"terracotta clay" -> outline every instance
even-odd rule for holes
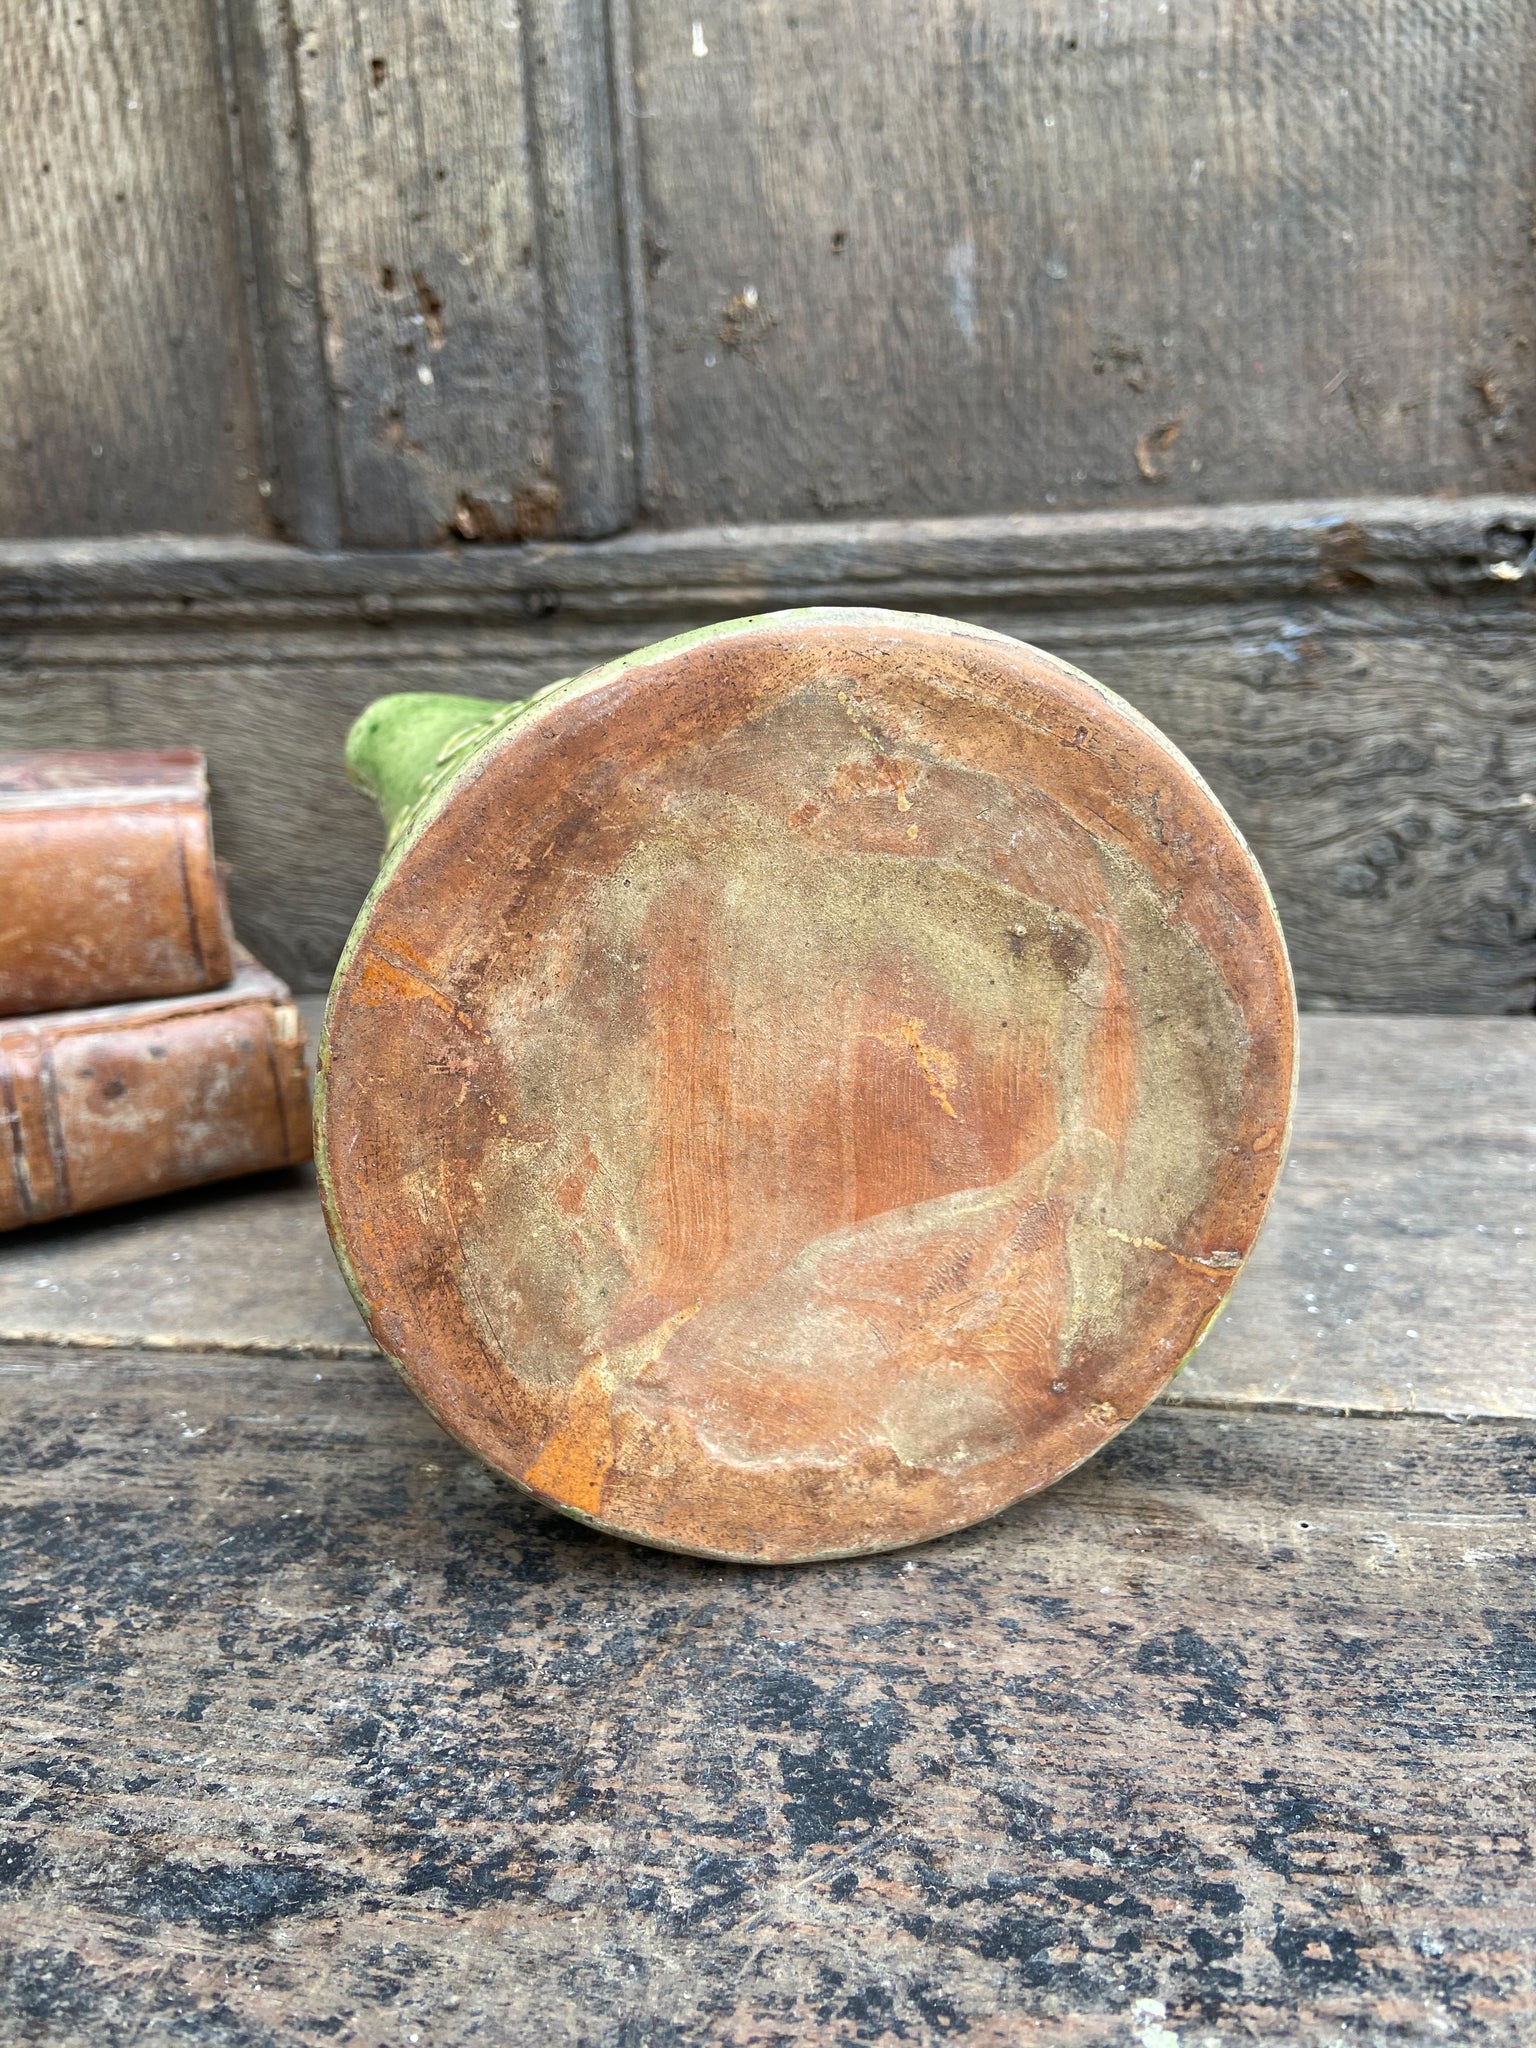
[[[1044,653],[982,630],[900,613],[819,610],[740,621],[645,650],[512,711],[459,700],[387,700],[359,724],[351,758],[395,819],[394,845],[337,974],[328,1014],[316,1132],[332,1240],[375,1335],[440,1421],[499,1470],[564,1512],[643,1541],[726,1558],[785,1562],[899,1546],[983,1518],[1072,1468],[1139,1412],[1200,1340],[1253,1242],[1283,1158],[1295,1081],[1295,1009],[1283,941],[1262,877],[1234,827],[1189,764],[1125,703]]]

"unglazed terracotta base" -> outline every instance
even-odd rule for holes
[[[1232,824],[1187,762],[1140,717],[1088,678],[1029,646],[947,621],[872,611],[809,611],[741,621],[645,650],[442,746],[443,699],[432,731],[438,781],[406,816],[331,993],[317,1118],[328,1217],[339,1255],[378,1340],[443,1423],[491,1464],[557,1508],[641,1541],[727,1558],[790,1562],[904,1545],[995,1513],[1090,1456],[1165,1384],[1210,1324],[1256,1234],[1283,1157],[1294,1082],[1295,1009],[1283,942],[1260,872]],[[408,754],[387,702],[360,745],[399,810]]]

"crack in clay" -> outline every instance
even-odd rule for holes
[[[839,702],[849,719],[864,739],[881,752],[885,751],[883,743],[861,720],[858,714],[853,708],[847,693],[840,690],[837,694]]]
[[[611,1353],[598,1351],[588,1360],[586,1368],[611,1390],[633,1382],[659,1361],[674,1334],[701,1312],[703,1300],[695,1300],[692,1304],[678,1311],[658,1324],[643,1337],[630,1344],[614,1347]]]
[[[414,1001],[424,997],[473,1036],[490,1045],[491,1039],[462,1008],[419,971],[380,946],[374,944],[363,961],[364,974],[371,972],[388,983],[393,982],[397,992]]]
[[[1100,1227],[1113,1238],[1132,1247],[1154,1251],[1171,1257],[1183,1265],[1203,1270],[1230,1273],[1236,1272],[1242,1264],[1242,1255],[1234,1251],[1224,1250],[1207,1255],[1188,1254],[1152,1238],[1128,1234],[1109,1224],[1103,1222]]]
[[[958,1122],[963,1121],[953,1106],[946,1090],[946,1084],[952,1085],[958,1076],[954,1057],[943,1048],[928,1045],[923,1038],[924,1020],[917,1018],[905,1018],[900,1020],[895,1030],[872,1034],[876,1041],[891,1047],[905,1046],[912,1054],[932,1098],[947,1116]]]

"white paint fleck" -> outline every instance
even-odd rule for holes
[[[946,255],[946,269],[950,282],[950,301],[952,317],[956,326],[968,344],[975,344],[976,330],[975,252],[972,241],[964,240],[952,244]]]
[[[425,386],[431,386],[434,382],[433,372],[428,365],[418,365],[417,374],[418,381]]]
[[[1142,1998],[1132,2002],[1129,2017],[1142,2048],[1180,2048],[1180,2038],[1176,2031],[1162,2023],[1166,2020],[1166,2005],[1161,1999]]]
[[[704,58],[709,54],[704,32],[702,20],[695,20],[692,25],[692,53],[695,58]]]

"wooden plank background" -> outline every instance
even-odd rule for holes
[[[1136,2048],[1255,2041],[1305,2048],[1440,2041],[1517,2048],[1536,2020],[1529,1812],[1533,1425],[1154,1409],[1081,1471],[990,1523],[914,1553],[770,1573],[633,1550],[521,1500],[442,1434],[380,1360],[7,1349],[0,1378],[9,1600],[0,1619],[8,1691],[5,2022],[11,2039],[77,2048],[168,2033],[199,2048],[336,2042],[745,2043],[964,2039],[978,2048]]]
[[[518,7],[258,0],[151,0],[128,34],[99,0],[36,15],[0,58],[0,94],[27,160],[0,202],[26,289],[7,297],[4,390],[21,456],[0,488],[1,530],[15,534],[260,527],[262,470],[291,533],[326,540],[325,499],[342,538],[380,547],[614,531],[644,502],[664,524],[1196,502],[1361,492],[1519,491],[1532,485],[1536,48],[1521,0],[1341,0],[1114,0],[883,0],[883,5],[637,0],[525,0]]]
[[[1445,506],[1352,504],[1144,516],[780,527],[454,554],[309,556],[271,547],[14,550],[0,559],[0,743],[150,744],[190,735],[210,751],[218,844],[234,865],[231,900],[247,940],[302,988],[323,986],[375,867],[382,832],[369,804],[344,782],[340,753],[347,723],[371,697],[391,688],[440,688],[507,698],[703,621],[787,605],[855,600],[957,615],[1040,642],[1115,686],[1184,747],[1249,836],[1275,891],[1304,1003],[1328,1008],[1527,1011],[1536,981],[1536,679],[1526,584],[1490,576],[1536,527],[1536,504],[1498,499]]]
[[[1532,206],[1536,44],[1523,0],[1493,0],[1473,11],[1438,0],[1178,0],[883,0],[828,0],[816,6],[634,0],[659,512],[667,523],[1136,503],[1153,492],[1198,502],[1352,490],[1522,489],[1531,483]]]
[[[506,539],[555,531],[558,514],[522,39],[510,11],[447,0],[425,9],[403,0],[372,0],[365,5],[298,4],[292,14],[298,84],[308,142],[309,200],[347,536],[362,544],[429,545],[458,526],[469,538]]]
[[[87,0],[29,17],[0,49],[0,91],[24,165],[0,195],[15,289],[0,306],[1,742],[197,740],[209,750],[237,912],[251,940],[304,988],[324,980],[373,865],[376,827],[338,775],[341,732],[370,694],[411,686],[509,695],[681,628],[779,603],[868,601],[948,613],[1035,638],[1117,686],[1189,751],[1251,838],[1274,884],[1307,1003],[1394,1009],[1527,1009],[1536,979],[1536,858],[1527,557],[1536,533],[1530,392],[1536,355],[1536,50],[1520,0],[1195,0],[888,0],[794,8],[782,0],[529,0],[490,9],[389,0],[147,0],[132,24]],[[74,541],[119,536],[98,558]]]
[[[6,134],[6,173],[0,180],[0,235],[7,285],[0,297],[0,535],[106,534],[161,529],[185,533],[262,531],[263,458],[246,333],[225,108],[216,46],[204,0],[145,0],[128,11],[98,0],[8,11],[0,41],[0,126]]]

